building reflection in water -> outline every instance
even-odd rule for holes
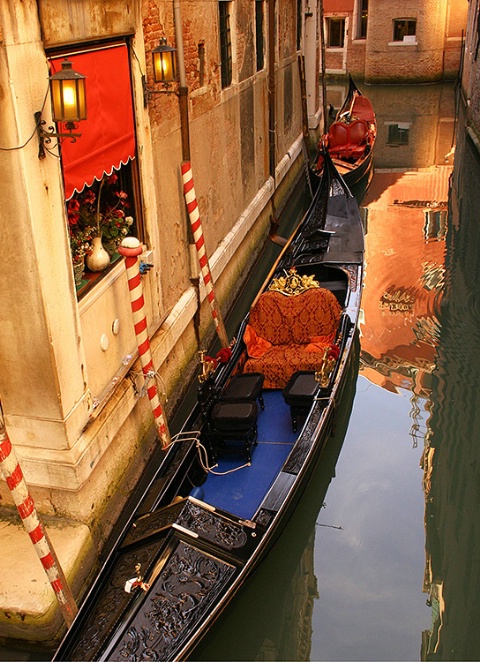
[[[454,166],[451,147],[454,118],[448,115],[445,95],[440,95],[435,119],[428,117],[428,107],[434,107],[434,87],[425,90],[426,117],[421,118],[421,96],[394,113],[387,96],[377,99],[380,138],[373,181],[364,202],[368,218],[366,284],[363,303],[360,373],[373,383],[392,392],[410,392],[413,445],[424,444],[421,462],[425,500],[425,568],[423,588],[432,614],[432,627],[422,633],[421,660],[479,660],[480,651],[479,610],[480,578],[480,559],[478,555],[480,528],[480,447],[478,393],[478,376],[480,372],[480,226],[477,213],[480,208],[480,157],[465,131],[463,118],[459,117]]]
[[[480,448],[478,394],[478,377],[480,370],[480,263],[479,254],[480,238],[478,215],[480,204],[479,176],[480,172],[480,159],[464,128],[464,123],[460,120],[455,164],[450,195],[449,224],[447,239],[445,286],[440,315],[441,329],[432,388],[433,405],[430,421],[430,433],[425,445],[424,470],[426,545],[425,588],[429,590],[428,603],[432,609],[432,629],[423,633],[422,660],[478,660],[480,653],[479,610],[480,578],[480,559],[478,555],[480,528]]]
[[[420,464],[423,470],[425,547],[425,571],[418,585],[431,611],[432,626],[422,632],[415,621],[422,660],[455,660],[480,659],[477,606],[480,584],[479,536],[480,532],[480,441],[477,422],[478,376],[480,369],[480,266],[479,256],[480,160],[460,131],[453,164],[452,139],[455,124],[453,86],[428,86],[403,94],[396,88],[367,88],[377,110],[380,138],[376,147],[374,177],[364,203],[368,223],[366,275],[361,330],[360,374],[386,391],[410,396],[411,435],[414,445],[424,446]],[[312,553],[316,520],[336,465],[339,447],[311,484],[303,504],[267,560],[230,610],[221,618],[213,636],[195,659],[308,660],[312,653],[312,626],[321,632],[321,624],[312,621],[312,609],[318,597]],[[376,623],[373,619],[366,649],[375,651]],[[343,630],[332,634],[349,640],[348,628],[340,618]],[[408,622],[396,628],[411,639]],[[419,468],[418,483],[420,489],[423,476]],[[329,593],[320,585],[323,599]],[[232,641],[240,643],[232,653]]]
[[[443,289],[449,179],[453,168],[452,144],[455,123],[452,86],[430,86],[423,88],[369,88],[367,92],[372,99],[377,112],[379,132],[374,161],[375,174],[363,204],[366,210],[367,222],[365,287],[362,304],[364,317],[362,327],[361,373],[370,381],[392,392],[411,391],[412,438],[415,446],[426,431],[430,399],[431,378],[435,365],[435,350],[440,334],[438,314]]]

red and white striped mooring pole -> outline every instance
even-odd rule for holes
[[[33,499],[30,494],[20,466],[10,440],[4,428],[0,422],[0,469],[11,493],[23,524],[32,542],[52,587],[67,626],[71,626],[78,610],[75,601],[43,525],[38,516]]]
[[[140,271],[139,256],[143,250],[139,240],[133,237],[126,237],[118,248],[118,252],[125,257],[125,262],[136,338],[143,374],[147,379],[155,376],[145,313],[145,305]],[[161,443],[164,448],[170,444],[171,439],[158,394],[156,383],[153,378],[151,385],[146,388]]]
[[[186,160],[181,167],[184,189],[184,194],[198,257],[203,279],[207,293],[207,297],[211,307],[214,324],[221,343],[223,347],[227,348],[229,344],[228,338],[221,314],[217,306],[213,287],[213,283],[207,256],[199,211],[195,193],[192,170],[190,162]]]

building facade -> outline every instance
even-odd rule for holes
[[[60,559],[76,593],[80,593],[119,512],[157,442],[148,398],[142,396],[144,383],[136,342],[124,263],[107,240],[134,234],[143,245],[143,261],[150,265],[142,280],[152,355],[167,420],[193,377],[199,349],[206,347],[214,335],[211,313],[197,263],[183,192],[180,164],[190,161],[217,300],[224,313],[268,237],[271,220],[303,171],[305,125],[314,133],[319,123],[318,83],[319,57],[318,6],[307,12],[303,0],[208,1],[116,0],[28,0],[22,3],[6,0],[0,4],[0,142],[3,254],[0,264],[2,323],[0,330],[0,399],[4,427],[15,449],[38,511],[45,518]],[[5,481],[0,480],[1,519],[11,558],[28,558],[29,586],[2,584],[0,615],[3,636],[51,640],[59,626],[46,578],[30,580],[40,567],[25,532],[12,520],[13,500]],[[61,70],[66,57],[86,79],[87,119],[78,123],[76,140],[51,138],[39,147],[38,129],[53,126],[47,77]],[[169,86],[154,83],[151,53],[164,38],[175,48],[180,80]],[[74,265],[85,251],[91,253],[97,226],[111,255],[104,269],[87,258],[87,269],[75,278]],[[307,117],[302,102],[302,89],[306,92]]]
[[[468,4],[467,0],[390,0],[386,2],[379,0],[324,0],[324,36],[326,73],[333,76],[344,75],[348,72],[355,78],[363,79],[368,83],[396,83],[408,82],[423,83],[457,78],[459,70]]]

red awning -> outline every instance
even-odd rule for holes
[[[100,180],[105,173],[110,174],[135,156],[135,138],[128,52],[125,43],[110,47],[78,53],[67,54],[75,70],[86,76],[86,99],[88,119],[78,124],[78,131],[83,135],[74,143],[67,139],[63,139],[61,151],[66,196],[67,200],[75,193],[92,184],[95,179]],[[65,55],[51,59],[52,71],[59,71]],[[65,131],[65,127],[61,126],[61,132]]]

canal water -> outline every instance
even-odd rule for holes
[[[300,507],[275,549],[196,655],[197,660],[310,660],[314,661],[439,660],[480,660],[480,508],[480,433],[477,425],[480,364],[480,222],[480,157],[465,130],[465,119],[452,84],[409,87],[365,87],[377,112],[378,136],[374,159],[375,175],[361,205],[366,209],[366,270],[357,372],[340,408],[342,419]],[[328,101],[338,108],[345,90],[342,86],[328,88]]]
[[[335,429],[301,503],[271,554],[220,619],[195,655],[195,660],[282,660],[297,661],[480,660],[480,551],[480,435],[476,424],[480,359],[480,222],[480,163],[477,151],[465,131],[465,120],[453,85],[403,86],[366,86],[363,91],[372,99],[377,114],[378,134],[374,161],[375,173],[366,195],[357,192],[366,217],[366,272],[358,344],[350,378],[338,412]],[[258,265],[258,282],[245,288],[235,314],[226,321],[231,335],[280,249],[272,243]],[[327,102],[338,108],[345,94],[345,85],[329,86]],[[0,659],[48,659],[34,654],[0,649]],[[303,197],[289,205],[299,211],[306,201]],[[283,219],[279,232],[287,235],[290,229]],[[288,208],[283,216],[297,222]]]

